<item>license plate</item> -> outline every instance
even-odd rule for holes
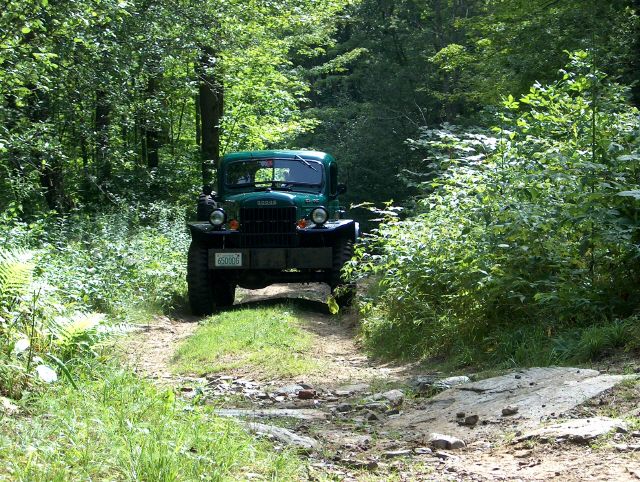
[[[215,267],[242,267],[242,253],[215,253],[214,264]]]

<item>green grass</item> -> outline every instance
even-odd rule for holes
[[[289,305],[281,305],[276,307],[250,308],[222,313],[210,318],[198,328],[194,335],[185,340],[178,349],[174,358],[174,370],[178,373],[202,374],[240,369],[250,371],[253,377],[291,377],[316,372],[322,368],[318,361],[314,359],[310,349],[313,345],[313,339],[311,335],[300,328],[300,322]]]
[[[24,402],[30,412],[25,416],[0,418],[0,479],[28,481],[108,480],[174,481],[207,480],[243,480],[249,473],[260,474],[264,480],[290,480],[299,478],[300,463],[291,452],[276,452],[270,444],[253,438],[233,422],[213,417],[207,407],[192,407],[176,400],[172,391],[161,391],[130,373],[113,366],[104,366],[93,369],[102,378],[81,380],[79,392],[64,384],[54,387],[42,396]]]

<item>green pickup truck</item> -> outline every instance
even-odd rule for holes
[[[323,282],[329,285],[338,304],[344,306],[352,302],[354,287],[342,279],[342,267],[353,256],[353,246],[359,236],[359,226],[354,220],[343,219],[344,212],[337,198],[346,191],[346,187],[338,182],[338,168],[334,157],[323,152],[279,150],[231,153],[222,158],[218,171],[218,192],[205,192],[198,198],[197,221],[188,224],[192,238],[188,256],[187,277],[190,306],[195,315],[208,315],[216,310],[233,304],[237,285],[249,289],[259,289],[275,283]]]

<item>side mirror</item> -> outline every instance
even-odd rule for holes
[[[336,191],[337,195],[341,195],[346,193],[347,192],[347,188],[346,184],[341,183],[337,185],[337,189]]]

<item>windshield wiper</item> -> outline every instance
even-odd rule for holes
[[[314,170],[315,171],[317,171],[317,168],[315,167],[305,159],[299,155],[297,154],[294,156],[301,161],[308,167]]]

